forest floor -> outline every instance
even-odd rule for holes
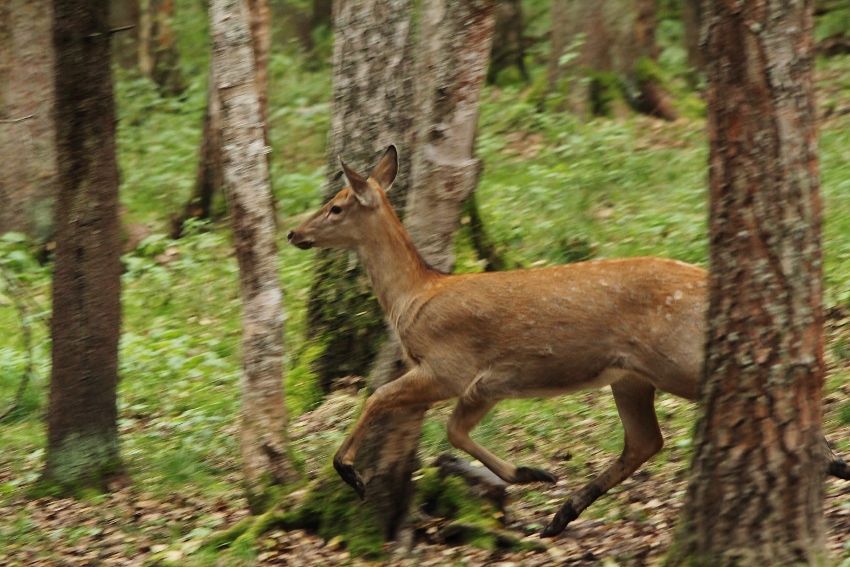
[[[546,547],[529,551],[483,549],[441,541],[437,534],[444,520],[420,518],[414,522],[407,542],[389,550],[389,560],[376,562],[353,558],[338,540],[327,541],[303,530],[274,530],[262,537],[256,558],[217,563],[222,565],[237,564],[305,566],[344,565],[432,566],[455,565],[533,566],[566,565],[640,566],[659,565],[671,541],[685,486],[684,463],[673,475],[639,472],[606,498],[617,500],[622,511],[614,517],[574,521],[562,535],[552,540],[540,540],[537,534],[570,491],[571,479],[561,479],[556,485],[543,489],[549,499],[544,506],[529,505],[517,494],[509,504],[506,528]],[[155,500],[128,487],[89,502],[66,499],[10,500],[0,508],[0,516],[13,515],[25,510],[31,528],[49,534],[44,550],[28,544],[0,549],[0,564],[11,567],[110,566],[145,566],[153,555],[164,552],[171,561],[179,561],[196,548],[192,539],[176,546],[161,542],[171,534],[204,517],[218,518],[225,527],[246,516],[245,502],[235,493],[233,498],[208,501],[198,496],[176,494],[168,500]],[[850,483],[828,479],[825,506],[827,545],[830,556],[837,559],[846,549],[850,527]],[[850,428],[832,433],[849,435]]]
[[[154,556],[164,557],[173,565],[253,565],[322,566],[327,565],[452,566],[645,566],[660,565],[672,539],[686,485],[687,459],[668,458],[666,462],[646,467],[597,502],[606,505],[603,515],[591,513],[593,507],[555,539],[540,539],[538,534],[580,480],[564,476],[556,463],[553,470],[562,477],[552,486],[510,487],[504,527],[535,549],[484,549],[442,539],[440,530],[449,520],[429,517],[420,510],[413,511],[411,524],[399,542],[386,547],[387,559],[376,561],[352,557],[338,537],[327,541],[307,531],[274,529],[260,539],[256,550],[201,558],[193,555],[210,531],[232,525],[247,516],[247,506],[239,491],[239,467],[233,462],[228,478],[234,490],[213,500],[200,493],[176,493],[164,498],[129,487],[82,500],[46,498],[28,500],[22,497],[11,498],[0,506],[0,518],[18,518],[10,527],[21,529],[22,540],[0,550],[0,565],[12,567],[141,566],[157,565]],[[850,536],[850,483],[829,478],[826,483],[825,520],[828,554],[838,562],[847,555]],[[331,399],[330,404],[297,419],[290,431],[297,435],[327,423],[330,408],[335,431],[345,431],[359,399],[352,395],[350,400]],[[587,476],[600,472],[606,463],[600,450],[581,446],[588,441],[577,431],[569,442],[570,449],[592,455],[583,464]],[[850,437],[850,426],[838,427],[828,421],[826,436],[835,439]],[[556,452],[553,461],[572,461],[571,453]],[[9,478],[0,467],[0,484]],[[438,416],[447,412],[448,406],[435,409]],[[522,459],[521,451],[514,450],[511,458]],[[23,534],[41,533],[37,540]]]

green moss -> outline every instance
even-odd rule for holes
[[[497,511],[492,504],[471,494],[468,487],[463,479],[453,476],[441,478],[439,469],[434,466],[421,470],[422,477],[417,481],[417,505],[431,515],[455,520],[445,528],[443,535],[448,539],[459,539],[471,545],[492,550],[500,545],[500,539],[496,531],[501,527],[497,517]]]
[[[68,435],[57,445],[48,449],[46,465],[42,477],[29,491],[31,496],[86,495],[92,490],[101,491],[106,490],[106,483],[112,477],[120,473],[122,469],[119,453],[119,443],[115,431],[104,431],[92,433],[75,432]]]
[[[322,470],[319,480],[313,484],[305,501],[294,514],[298,515],[292,522],[306,528],[314,530],[325,539],[340,537],[352,555],[372,559],[380,559],[384,557],[383,545],[385,541],[380,522],[371,515],[369,507],[362,504],[354,491],[340,479],[331,464]]]
[[[383,312],[371,289],[371,284],[362,266],[347,252],[335,250],[321,250],[316,258],[316,269],[307,306],[307,332],[309,343],[320,349],[311,366],[323,392],[330,391],[332,382],[337,378],[349,375],[365,375],[386,335]]]

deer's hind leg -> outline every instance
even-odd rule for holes
[[[550,523],[541,533],[541,537],[552,537],[562,532],[568,524],[597,499],[609,490],[627,478],[663,447],[663,440],[656,416],[654,405],[655,388],[652,384],[636,375],[630,374],[610,384],[612,389],[619,415],[623,424],[625,436],[624,448],[620,456],[602,473],[571,496],[560,509]]]
[[[453,446],[466,452],[478,460],[499,477],[506,482],[515,484],[537,482],[556,482],[555,477],[544,470],[527,467],[518,467],[498,457],[484,447],[472,440],[469,433],[495,405],[497,400],[480,398],[473,395],[466,395],[460,398],[447,424],[447,433],[449,441]]]

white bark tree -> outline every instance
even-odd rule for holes
[[[245,0],[213,0],[210,4],[211,31],[213,43],[212,69],[221,106],[221,133],[226,191],[240,270],[243,331],[242,347],[243,373],[241,384],[242,414],[241,445],[246,491],[252,510],[258,511],[270,504],[265,497],[269,484],[282,484],[295,478],[289,459],[285,434],[286,416],[282,384],[283,316],[282,294],[278,277],[276,231],[270,187],[265,130],[255,78],[256,74],[248,7]]]

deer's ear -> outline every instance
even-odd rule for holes
[[[373,171],[371,176],[381,187],[385,193],[389,191],[395,179],[398,172],[398,153],[395,145],[390,145]]]
[[[339,157],[339,162],[342,168],[347,181],[359,202],[364,206],[371,207],[375,202],[374,190],[369,184],[366,178],[361,175],[351,168],[347,166],[343,160]]]

